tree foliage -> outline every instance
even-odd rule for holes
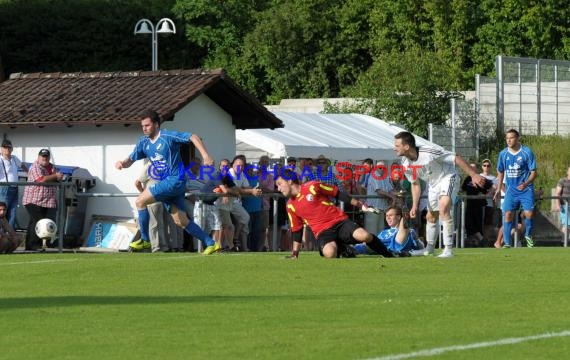
[[[20,72],[123,71],[149,69],[151,61],[150,36],[133,36],[134,23],[141,18],[148,18],[154,23],[162,17],[171,17],[179,30],[175,36],[159,36],[159,67],[163,69],[186,68],[224,68],[242,86],[264,102],[276,103],[285,98],[335,97],[346,96],[367,99],[358,108],[388,120],[400,122],[418,133],[425,133],[427,122],[442,123],[447,118],[449,98],[457,96],[457,91],[474,88],[474,74],[492,75],[496,55],[544,58],[563,60],[570,58],[570,0],[448,0],[160,0],[0,0],[0,67],[5,73]]]
[[[156,1],[148,0],[14,0],[0,3],[0,53],[3,59],[6,72],[55,72],[151,70],[151,35],[134,35],[134,26],[139,19],[147,18],[155,24],[160,18],[173,16],[171,10],[175,0]],[[159,68],[182,68],[198,66],[200,59],[193,56],[183,32],[175,35],[159,36]],[[177,22],[178,30],[184,29],[184,23]]]

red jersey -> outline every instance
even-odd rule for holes
[[[321,232],[348,218],[346,214],[335,206],[329,197],[335,197],[339,191],[336,186],[324,184],[317,181],[310,181],[301,185],[300,192],[295,197],[288,200],[287,205],[287,212],[292,232],[296,232],[302,230],[303,223],[309,225],[317,239]]]

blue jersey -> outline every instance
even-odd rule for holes
[[[134,161],[146,158],[150,158],[153,176],[157,180],[163,179],[169,176],[179,177],[180,169],[184,169],[180,154],[180,145],[189,143],[192,134],[187,132],[180,132],[171,130],[161,129],[159,134],[153,143],[147,136],[142,136],[138,141],[133,152],[130,154],[130,159]]]
[[[396,237],[399,230],[396,226],[392,228],[388,228],[382,231],[378,235],[379,239],[390,251],[398,254],[404,251],[416,250],[420,248],[419,247],[416,241],[417,236],[414,229],[409,229],[408,235],[406,239],[402,245],[396,241]],[[363,254],[372,255],[377,253],[372,250],[364,243],[360,243],[353,246],[354,250],[359,254]]]
[[[401,244],[397,242],[396,237],[400,228],[394,227],[385,229],[378,234],[378,237],[389,250],[396,253],[399,253],[403,251],[407,251],[419,249],[416,243],[416,234],[414,229],[409,229],[408,235],[405,241]]]
[[[498,172],[504,173],[504,176],[507,192],[520,192],[515,188],[528,179],[532,171],[536,171],[536,166],[535,157],[532,151],[527,147],[521,144],[521,148],[515,153],[510,152],[508,148],[503,149],[499,154],[498,158],[497,167]],[[534,190],[532,183],[526,188],[533,192]]]

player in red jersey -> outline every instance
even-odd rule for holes
[[[309,225],[314,233],[322,255],[327,258],[336,258],[340,250],[345,249],[350,244],[361,242],[365,243],[377,253],[385,257],[393,257],[393,255],[376,236],[370,233],[349,219],[345,213],[334,205],[330,198],[335,198],[348,204],[362,208],[367,207],[359,201],[340,191],[336,186],[324,184],[317,181],[311,181],[301,184],[295,173],[286,169],[276,181],[279,191],[288,198],[287,209],[293,240],[293,251],[290,258],[297,259],[302,243],[302,236],[303,224]]]

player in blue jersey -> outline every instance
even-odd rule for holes
[[[534,247],[534,242],[531,234],[533,222],[534,194],[534,187],[533,183],[537,175],[535,157],[531,149],[525,146],[520,143],[520,136],[517,130],[511,129],[506,132],[506,139],[507,147],[499,153],[497,164],[498,183],[502,184],[504,178],[505,188],[505,194],[502,209],[504,214],[503,223],[503,234],[504,248],[509,248],[511,245],[510,237],[513,224],[514,211],[522,207],[525,218],[524,222],[525,228],[525,239],[528,247]],[[494,199],[497,200],[500,196],[500,188],[495,192]]]
[[[192,142],[202,156],[205,165],[213,165],[213,160],[208,153],[202,140],[195,134],[168,130],[160,128],[160,117],[155,111],[149,110],[141,115],[141,124],[144,136],[140,137],[134,150],[128,158],[117,162],[115,166],[119,170],[130,167],[135,161],[146,158],[150,160],[149,174],[154,178],[160,181],[144,190],[137,198],[135,202],[138,211],[141,239],[129,244],[132,250],[137,251],[150,248],[148,229],[149,225],[149,213],[146,205],[159,201],[166,204],[176,224],[193,236],[201,240],[205,246],[204,254],[208,255],[219,250],[219,245],[196,224],[188,218],[185,209],[185,181],[180,153],[180,145]]]
[[[414,229],[408,228],[407,221],[401,208],[396,206],[391,206],[386,209],[385,219],[389,227],[380,232],[377,237],[392,253],[399,256],[420,255],[424,255],[423,249],[424,249],[423,243],[417,239],[417,235]],[[360,254],[376,254],[364,243],[353,245],[356,252]]]

